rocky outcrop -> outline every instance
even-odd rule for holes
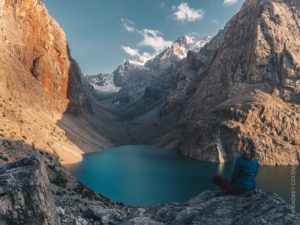
[[[180,122],[178,123],[181,135],[179,135],[181,151],[186,155],[198,159],[216,162],[232,161],[237,153],[237,143],[240,136],[245,135],[250,137],[256,144],[257,156],[261,164],[267,164],[271,165],[298,164],[300,157],[299,115],[300,91],[299,81],[300,61],[300,43],[298,39],[300,32],[300,7],[298,1],[254,0],[247,0],[240,11],[229,21],[224,30],[223,37],[216,48],[202,65],[193,67],[191,63],[180,73],[184,75],[191,71],[194,81],[192,85],[181,84],[186,80],[178,76],[173,91],[169,97],[171,105],[173,99],[180,99],[179,109]],[[190,55],[190,61],[199,62],[200,57]],[[167,111],[161,111],[163,115]],[[182,89],[184,94],[179,93]]]
[[[213,57],[216,50],[218,48],[223,44],[224,38],[224,30],[220,30],[217,35],[212,38],[208,39],[202,47],[197,51],[189,51],[186,58],[182,60],[182,65],[179,70],[175,80],[171,85],[173,85],[167,97],[167,100],[162,107],[160,114],[162,116],[174,111],[180,114],[183,109],[184,102],[188,99],[195,89],[197,83],[196,79],[197,77],[197,73],[201,73],[201,71],[207,63]]]
[[[73,114],[77,116],[79,114],[83,111],[90,112],[88,113],[93,113],[93,110],[90,102],[85,92],[85,82],[84,77],[79,65],[76,60],[71,57],[70,51],[69,47],[67,47],[69,60],[70,60],[69,75],[67,97],[69,100],[68,106],[67,107],[66,112]]]
[[[48,14],[43,4],[36,0],[22,1],[16,1],[4,0],[1,6],[2,15],[0,19],[1,29],[0,35],[2,40],[0,45],[1,53],[0,62],[1,60],[1,95],[9,97],[13,99],[19,99],[24,102],[33,106],[39,106],[47,108],[45,109],[54,108],[62,111],[67,104],[67,97],[69,64],[65,35],[58,25]]]
[[[122,223],[124,225],[137,225],[148,224],[155,225],[172,224],[176,225],[189,224],[200,224],[213,225],[218,224],[222,225],[239,224],[244,225],[249,224],[254,224],[295,225],[299,224],[300,220],[299,214],[294,214],[289,206],[276,194],[267,191],[259,190],[254,194],[246,194],[238,196],[226,195],[220,195],[215,191],[205,191],[183,204],[175,203],[168,204],[147,209],[143,214]]]
[[[65,35],[63,31],[55,20],[50,17],[44,5],[37,0],[16,1],[6,0],[2,0],[0,6],[0,35],[1,41],[0,46],[1,54],[0,58],[1,68],[1,79],[0,88],[1,96],[18,100],[38,109],[43,110],[50,110],[65,111],[68,104],[77,104],[81,94],[80,88],[73,85],[74,81],[80,82],[78,70],[74,69],[75,65],[70,55]],[[71,90],[77,87],[79,94],[74,95],[75,92]]]
[[[28,157],[8,164],[0,169],[0,224],[5,225],[15,225],[19,224],[30,225],[59,225],[60,221],[56,211],[56,207],[49,186],[50,185],[45,167],[43,165],[36,157]]]
[[[111,145],[104,131],[101,135],[95,128],[101,127],[99,120],[89,114],[92,110],[83,88],[82,73],[77,63],[71,56],[65,35],[59,25],[48,13],[43,3],[37,0],[0,0],[0,65],[0,101],[1,127],[0,134],[3,139],[14,141],[23,141],[33,148],[38,148],[55,155],[59,155],[63,163],[73,163],[81,160],[83,152],[98,150]]]

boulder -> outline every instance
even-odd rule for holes
[[[179,225],[186,224],[225,225],[238,224],[242,225],[251,224],[294,225],[300,224],[300,218],[299,213],[294,213],[293,209],[277,194],[263,190],[257,190],[256,192],[239,195],[222,195],[217,191],[210,191],[208,190],[201,193],[184,204],[174,203],[158,206],[147,210],[146,214],[150,215],[153,220],[166,224]],[[127,223],[131,225],[136,223]]]
[[[33,156],[31,156],[8,164],[0,168],[0,225],[13,225],[17,224],[30,225],[59,225],[60,223],[56,210],[52,194],[50,190],[50,185],[47,173],[43,163]]]

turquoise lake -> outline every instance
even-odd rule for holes
[[[228,177],[231,173],[232,163],[220,164],[212,163],[195,160],[184,157],[178,152],[171,150],[166,150],[149,146],[130,145],[107,149],[101,152],[85,154],[82,162],[71,166],[70,169],[77,179],[95,191],[107,197],[114,202],[123,202],[123,204],[147,207],[160,203],[175,202],[183,202],[198,194],[205,189],[217,190],[218,188],[211,183],[211,176],[214,174],[220,174]],[[293,186],[296,190],[296,205],[297,211],[300,211],[300,171],[299,167],[295,167],[296,176],[292,176],[292,166],[265,166],[260,168],[257,178],[257,188],[263,188],[278,193],[290,204],[292,190]],[[296,180],[296,186],[293,184]]]

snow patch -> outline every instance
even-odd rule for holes
[[[102,75],[103,74],[99,75],[90,79],[89,78],[89,82],[93,87],[93,88],[99,92],[108,93],[113,93],[118,92],[121,88],[122,87],[117,87],[114,83],[113,79],[113,75],[110,74]]]

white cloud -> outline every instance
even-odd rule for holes
[[[182,2],[177,8],[173,6],[172,8],[174,12],[173,15],[174,17],[177,21],[186,22],[184,21],[191,22],[202,19],[204,15],[204,11],[201,9],[196,9],[190,8],[188,4],[186,2]]]
[[[138,57],[139,58],[134,61],[139,62],[142,64],[143,64],[149,60],[155,57],[157,55],[155,54],[151,54],[148,52],[143,52],[143,54]]]
[[[137,56],[140,57],[139,50],[140,49],[134,49],[128,46],[121,46],[121,47],[124,51],[125,53],[129,55],[135,57],[133,56]]]
[[[163,38],[161,33],[159,31],[147,29],[144,29],[140,32],[143,37],[143,40],[137,44],[139,45],[137,46],[147,47],[151,47],[157,54],[161,51],[170,46],[172,43],[171,41],[167,41]]]
[[[156,54],[151,54],[148,52],[144,52],[141,54],[138,52],[141,50],[137,49],[134,49],[128,46],[121,46],[125,53],[134,58],[135,59],[129,61],[136,64],[142,65],[146,62],[156,56],[154,55]]]
[[[229,6],[236,4],[238,1],[239,0],[224,0],[224,5]]]
[[[125,53],[134,58],[133,60],[130,60],[130,62],[141,65],[144,65],[144,63],[151,59],[155,57],[156,54],[151,54],[148,52],[144,52],[141,54],[138,52],[141,50],[137,49],[134,49],[128,46],[121,46]]]
[[[127,32],[134,32],[136,30],[134,22],[133,22],[130,20],[126,18],[121,18],[121,21],[124,28]]]
[[[141,64],[142,64],[151,59],[161,52],[161,51],[170,46],[171,46],[172,42],[168,41],[163,38],[163,34],[159,31],[150,29],[138,29],[135,24],[135,23],[125,18],[121,18],[122,26],[123,26],[127,32],[133,32],[141,36],[142,40],[137,43],[138,48],[132,48],[128,46],[124,45],[121,46],[122,50],[127,54],[130,56],[136,58],[131,62],[135,62]],[[147,47],[152,49],[154,51],[150,52],[142,51],[142,47]]]

